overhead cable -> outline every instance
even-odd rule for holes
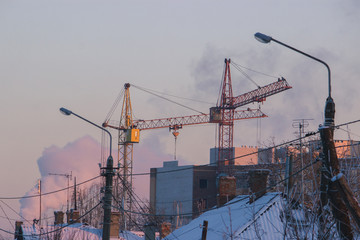
[[[10,200],[21,199],[30,198],[39,197],[40,195],[40,194],[35,194],[37,195],[33,195],[18,197],[0,197],[0,200]],[[44,196],[56,193],[63,191],[65,191],[74,187],[74,185],[61,189],[45,193],[41,193],[41,195],[42,196]],[[82,182],[77,184],[77,186],[81,185],[94,180],[102,176],[100,175],[98,176],[97,176]]]
[[[193,108],[187,106],[183,104],[176,102],[172,100],[159,95],[151,92],[142,88],[138,87],[137,87],[133,85],[135,87],[141,90],[153,95],[163,99],[167,101],[171,102],[175,104],[183,107],[193,111],[197,112],[201,114],[206,114]]]
[[[63,225],[56,229],[51,231],[45,232],[40,233],[40,234],[22,235],[24,237],[32,237],[48,235],[48,234],[58,232],[67,227],[72,225],[76,223],[77,222],[72,222],[74,223],[70,223]],[[79,220],[83,218],[91,212],[101,204],[102,203],[100,200],[100,202],[88,211],[78,218],[77,219]],[[0,228],[0,232],[1,231],[15,235],[14,234],[13,232],[10,232]]]
[[[241,65],[236,63],[232,61],[231,63],[235,66],[240,67],[253,72],[263,75],[268,77],[277,79],[278,77],[271,75],[255,70],[252,69]]]

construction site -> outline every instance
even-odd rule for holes
[[[220,239],[226,235],[226,239],[277,239],[282,236],[286,239],[352,239],[358,237],[360,207],[357,202],[358,196],[359,158],[360,142],[350,140],[334,140],[332,136],[334,129],[332,100],[327,99],[324,125],[315,132],[306,131],[310,119],[295,119],[292,126],[297,130],[295,139],[274,146],[234,146],[234,135],[239,134],[240,130],[234,128],[234,121],[257,119],[269,117],[261,111],[260,106],[271,100],[271,96],[293,88],[284,77],[264,86],[260,86],[246,74],[243,67],[225,58],[217,105],[200,112],[171,99],[165,94],[126,83],[115,101],[101,126],[95,124],[65,108],[59,110],[66,115],[74,115],[102,129],[101,163],[99,164],[101,181],[85,188],[76,184],[76,177],[71,184],[72,174],[48,173],[54,176],[65,177],[68,181],[66,211],[54,211],[55,222],[49,223],[41,219],[41,185],[39,181],[40,207],[40,217],[31,225],[18,220],[15,225],[15,239],[96,239],[201,239]],[[147,174],[148,178],[149,197],[147,201],[139,197],[134,189],[133,178],[144,174],[132,172],[137,160],[134,154],[134,149],[141,144],[141,135],[144,131],[166,128],[173,137],[173,158],[163,162],[163,167],[152,167]],[[183,129],[193,125],[198,126],[204,124],[215,124],[216,146],[210,149],[208,163],[200,165],[179,165],[177,143]],[[132,103],[137,97],[129,92],[134,88],[153,95],[180,107],[184,107],[197,112],[197,115],[179,116],[146,120],[135,118]],[[238,95],[238,90],[233,89],[231,66],[256,85],[254,90]],[[90,201],[94,194],[101,197],[100,202]],[[115,117],[118,108],[122,113]]]
[[[236,0],[220,1],[155,1],[44,0],[16,1],[2,0],[0,6],[0,67],[0,147],[0,240],[88,240],[225,240],[310,239],[351,240],[360,239],[360,114],[358,105],[360,84],[359,39],[360,6],[358,1],[294,1],[278,0],[240,1]]]

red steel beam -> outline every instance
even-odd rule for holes
[[[270,96],[275,94],[289,89],[292,88],[287,82],[285,78],[279,78],[278,81],[264,86],[244,94],[232,98],[232,106],[228,108],[232,108],[234,109],[241,106],[254,102],[262,102],[266,100],[266,97]]]

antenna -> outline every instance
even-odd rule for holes
[[[39,226],[41,226],[41,213],[42,215],[41,210],[41,192],[42,194],[41,189],[42,191],[41,186],[41,179],[39,179],[38,182],[38,189],[39,197],[40,203],[39,201],[40,206],[39,215]]]
[[[293,122],[292,126],[295,128],[299,128],[299,133],[300,149],[301,167],[302,168],[304,167],[303,152],[302,138],[304,135],[304,128],[308,127],[309,126],[309,122],[307,122],[314,119],[294,119]],[[301,172],[301,193],[302,203],[304,207],[304,174],[305,173]]]
[[[72,171],[70,171],[70,174],[64,174],[54,173],[50,173],[47,175],[58,176],[62,176],[67,178],[67,213],[69,210],[69,192],[70,184],[70,180],[72,180]]]

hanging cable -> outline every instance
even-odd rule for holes
[[[31,198],[38,197],[40,196],[38,193],[37,195],[33,195],[18,197],[0,197],[0,200],[11,200],[20,199]],[[45,193],[42,193],[41,196],[45,196],[48,195],[56,193],[63,191],[65,191],[74,187],[75,186],[71,186],[61,189]],[[94,180],[100,177],[103,177],[100,175],[98,176],[97,176],[82,182],[76,185],[78,185],[78,186]]]
[[[131,85],[134,87],[140,90],[145,91],[145,90],[151,92],[157,93],[159,94],[168,96],[180,99],[194,101],[192,102],[197,102],[211,105],[211,106],[215,103],[212,103],[200,100],[189,98],[182,97],[166,93],[150,89],[141,87],[135,85]]]
[[[15,230],[14,226],[11,222],[8,216],[1,205],[0,206],[1,210],[2,210],[6,217],[6,218],[10,224],[13,228]],[[3,202],[2,200],[1,202]]]
[[[233,61],[232,60],[232,64],[235,66],[240,68],[240,67],[253,72],[266,76],[272,78],[278,79],[278,77],[271,75],[255,70],[252,69],[241,65],[236,63]]]
[[[261,87],[247,74],[237,65],[232,62],[230,63],[240,72],[248,79],[252,82],[259,88]]]
[[[59,227],[59,228],[56,229],[51,231],[45,232],[39,234],[23,235],[25,237],[32,237],[48,235],[48,234],[58,232],[67,227],[72,225],[76,223],[77,222],[72,222],[74,223],[69,223]],[[79,220],[83,218],[99,206],[99,205],[103,203],[100,201],[99,203],[95,205],[95,206],[78,218],[76,219]],[[14,234],[13,232],[12,234]]]
[[[167,101],[171,102],[175,104],[188,109],[199,113],[202,114],[206,114],[193,108],[187,106],[183,104],[176,102],[172,100],[159,95],[151,92],[142,88],[138,87],[137,87],[133,85],[134,87],[146,92],[153,95],[163,99]]]
[[[123,87],[122,89],[118,95],[115,101],[109,111],[104,121],[105,122],[109,121],[117,107],[122,98],[124,94],[125,89]]]

